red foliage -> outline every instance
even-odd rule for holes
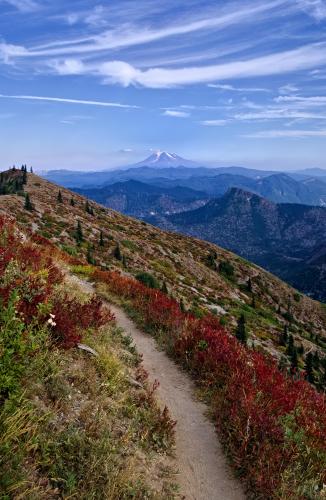
[[[114,321],[114,315],[108,309],[103,307],[102,301],[98,298],[94,297],[88,302],[84,304],[80,304],[76,299],[67,297],[69,295],[65,295],[58,301],[56,301],[52,309],[54,320],[53,334],[56,341],[66,348],[72,347],[81,341],[83,331],[91,327],[98,328],[109,322]]]
[[[31,235],[29,239],[25,241],[11,222],[7,219],[0,217],[0,297],[5,307],[8,302],[10,296],[14,290],[18,292],[18,300],[16,307],[26,323],[37,320],[41,322],[46,321],[46,317],[39,315],[39,305],[52,301],[52,294],[54,285],[61,283],[63,279],[63,274],[55,264],[52,257],[61,257],[61,251],[55,248],[51,242],[39,235]],[[52,332],[55,340],[65,347],[71,347],[80,342],[83,331],[91,327],[97,328],[113,320],[113,316],[107,309],[103,308],[101,300],[95,297],[85,304],[81,304],[75,299],[71,299],[66,295],[52,305],[52,312],[55,317],[52,328]]]
[[[93,276],[96,280],[106,283],[112,292],[131,301],[135,309],[140,312],[146,325],[150,326],[152,330],[163,330],[173,345],[174,354],[181,364],[193,373],[197,381],[206,388],[210,388],[216,409],[216,423],[223,441],[239,472],[245,479],[249,487],[255,491],[259,498],[271,498],[276,494],[282,479],[282,473],[290,467],[295,467],[303,453],[301,446],[307,449],[326,453],[326,399],[304,380],[296,380],[280,371],[273,360],[257,352],[247,349],[238,342],[235,337],[225,330],[215,316],[208,315],[202,319],[197,319],[190,314],[181,312],[178,303],[159,291],[150,289],[138,282],[114,272],[106,272],[95,270]],[[291,436],[301,432],[301,441],[287,436],[285,429],[287,427]],[[293,485],[289,484],[288,495],[293,498]],[[326,471],[324,471],[322,480],[326,483]]]

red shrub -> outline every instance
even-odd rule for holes
[[[141,313],[145,324],[155,330],[162,329],[173,343],[175,357],[194,374],[197,382],[210,389],[216,410],[216,423],[223,441],[239,472],[245,479],[249,488],[253,490],[258,498],[279,498],[280,491],[290,498],[305,498],[304,494],[295,489],[300,480],[305,487],[305,473],[308,482],[319,478],[319,485],[326,482],[326,473],[321,462],[326,463],[326,399],[304,380],[296,380],[280,371],[272,359],[244,347],[228,332],[221,326],[216,316],[208,315],[200,320],[187,313],[182,313],[177,302],[158,291],[150,289],[135,280],[110,272],[94,271],[93,278],[106,283],[112,292],[132,302],[134,308]],[[282,474],[295,471],[295,477],[284,479]]]
[[[72,347],[81,341],[83,331],[91,327],[98,328],[105,324],[114,320],[114,315],[108,309],[103,307],[102,301],[98,298],[94,297],[88,302],[84,304],[80,304],[76,299],[72,299],[65,295],[53,305],[52,312],[54,316],[54,322],[53,333],[54,339],[66,348]]]

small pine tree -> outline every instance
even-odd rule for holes
[[[73,198],[70,199],[70,204],[71,206],[75,206],[75,202]]]
[[[87,201],[86,199],[85,208],[86,213],[91,214],[89,215],[94,215],[94,213],[93,209],[89,203],[88,199]]]
[[[248,336],[246,331],[245,318],[243,314],[242,314],[239,319],[236,331],[236,337],[238,340],[240,342],[245,345],[247,344]]]
[[[86,259],[87,257],[87,262],[92,265],[96,264],[95,263],[94,256],[93,258],[92,245],[90,244],[88,244],[87,249],[87,254]]]
[[[103,232],[101,229],[100,234],[99,244],[102,248],[104,245],[104,241]]]
[[[33,169],[34,168],[30,167],[30,173],[33,174]]]
[[[61,190],[59,190],[57,198],[58,203],[63,203],[63,199],[62,195]]]
[[[118,243],[114,250],[113,254],[116,259],[120,261],[122,261],[122,256],[119,244]]]
[[[306,378],[310,383],[314,383],[315,381],[315,379],[313,371],[314,358],[312,352],[308,352],[306,356],[305,362],[305,366]]]
[[[164,294],[168,295],[168,290],[166,282],[164,281],[162,285],[161,290]]]
[[[180,309],[182,312],[186,312],[186,308],[183,300],[181,297],[180,301],[179,306],[180,304]]]
[[[122,257],[122,264],[124,268],[127,268],[127,260],[124,254]]]
[[[76,234],[75,236],[77,244],[79,245],[83,240],[83,233],[80,221],[77,222]]]
[[[22,173],[22,184],[26,185],[27,183],[27,174],[25,168]]]
[[[250,276],[247,281],[247,289],[250,294],[252,291],[252,282]]]
[[[288,356],[291,357],[294,349],[295,348],[294,343],[294,339],[292,334],[290,334],[288,338],[288,340],[287,351],[286,351]]]
[[[284,346],[287,346],[288,342],[288,328],[286,324],[285,323],[283,330],[283,331],[280,337],[280,344]]]
[[[254,308],[256,308],[256,299],[254,294],[253,293],[251,307]]]
[[[24,208],[29,211],[32,211],[33,210],[33,206],[31,202],[30,197],[28,193],[26,193],[25,197],[25,201]]]
[[[291,370],[294,371],[298,368],[298,355],[296,346],[293,346],[293,349],[291,355]]]

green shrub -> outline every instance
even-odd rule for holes
[[[150,288],[156,289],[160,289],[160,285],[158,281],[154,276],[149,273],[145,272],[141,272],[136,275],[136,278],[137,280]]]

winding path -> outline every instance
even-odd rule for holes
[[[157,380],[160,384],[157,391],[159,403],[168,407],[171,417],[177,421],[176,429],[176,459],[179,472],[177,479],[182,494],[186,500],[244,500],[245,496],[239,483],[233,476],[227,463],[213,425],[205,415],[207,408],[204,404],[194,398],[194,392],[195,388],[189,377],[163,352],[158,349],[153,338],[138,329],[121,308],[108,303],[109,308],[115,315],[117,323],[127,334],[131,336],[139,353],[143,354],[143,365],[149,374],[150,382]],[[75,276],[71,276],[70,280],[80,285],[85,291],[93,293],[94,289],[90,283],[81,280]]]

